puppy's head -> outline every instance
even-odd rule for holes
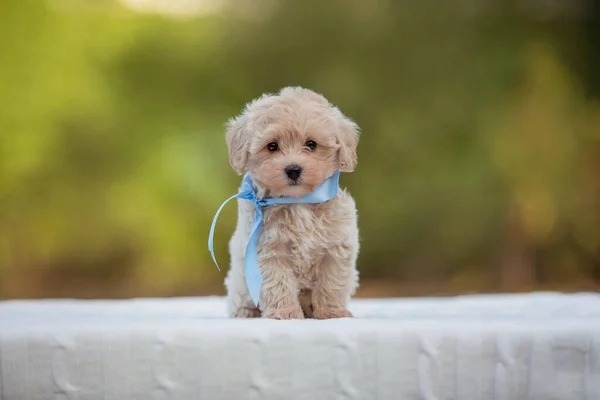
[[[344,172],[353,172],[357,162],[358,127],[322,96],[308,89],[292,87],[283,89],[275,95],[264,95],[248,104],[240,116],[232,119],[228,122],[226,136],[231,167],[239,174],[249,172],[257,185],[269,192],[270,196],[299,197],[311,192],[325,179],[338,169]]]

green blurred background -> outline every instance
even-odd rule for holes
[[[215,269],[205,244],[211,219],[221,202],[236,191],[240,180],[228,167],[223,124],[253,98],[289,85],[301,85],[322,93],[362,127],[357,171],[341,178],[357,200],[362,244],[359,262],[362,284],[358,296],[402,296],[533,290],[597,290],[600,281],[600,24],[595,2],[547,0],[497,1],[483,0],[257,1],[159,0],[0,0],[0,297],[122,297],[224,294],[223,275]],[[215,243],[221,266],[227,266],[227,241],[235,226],[236,206],[229,205],[219,221]]]

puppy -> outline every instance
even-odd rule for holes
[[[355,202],[345,190],[340,189],[336,197],[323,203],[275,205],[262,208],[264,216],[258,244],[259,267],[263,278],[258,308],[254,305],[247,289],[244,272],[244,252],[255,216],[255,206],[248,200],[239,199],[237,227],[229,243],[231,266],[225,282],[228,293],[228,312],[231,317],[245,318],[258,317],[278,319],[292,319],[313,318],[321,319],[351,317],[348,307],[348,301],[358,285],[356,262],[359,249],[359,240]],[[259,197],[300,197],[311,192],[323,181],[337,171],[352,172],[357,164],[358,127],[322,96],[310,90],[297,87],[288,87],[273,95],[265,95],[247,104],[241,115],[228,121],[226,136],[230,164],[233,170],[240,175],[248,173],[258,191]]]

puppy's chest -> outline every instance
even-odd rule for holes
[[[293,259],[302,260],[313,260],[321,254],[327,246],[328,240],[327,215],[315,204],[295,204],[293,205],[281,205],[268,207],[263,210],[264,216],[263,231],[261,235],[265,245],[273,246]]]

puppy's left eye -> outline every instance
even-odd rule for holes
[[[306,142],[305,145],[308,149],[312,151],[316,149],[317,147],[317,143],[315,141],[311,140],[310,140]]]

